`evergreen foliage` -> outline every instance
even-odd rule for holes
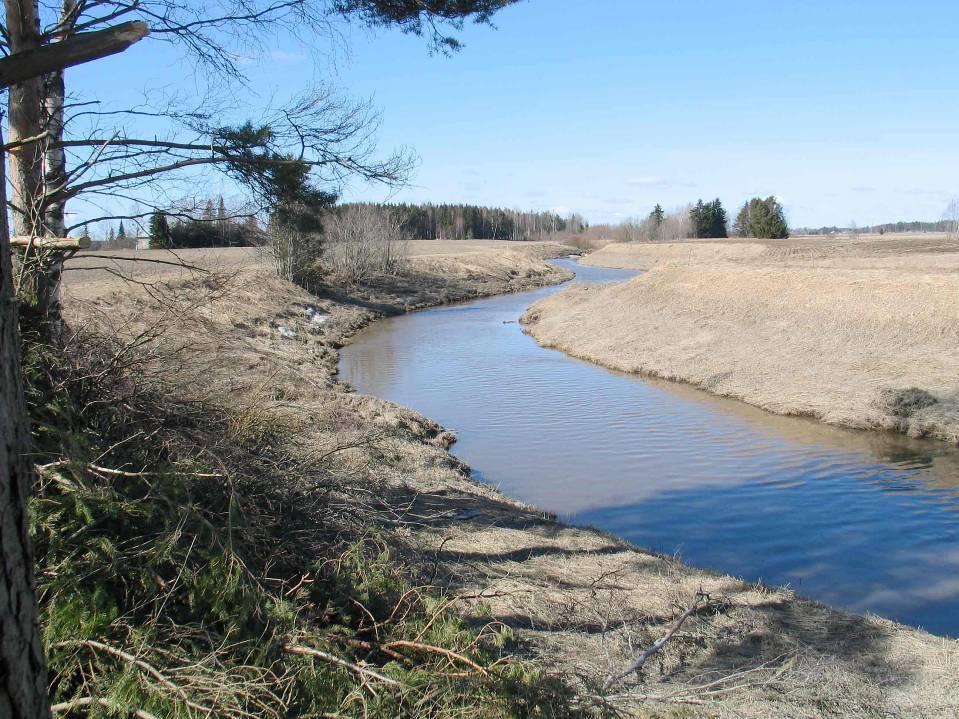
[[[665,218],[665,214],[660,204],[656,204],[649,216],[654,228],[661,226]]]
[[[690,217],[694,238],[724,238],[728,236],[727,227],[727,216],[725,210],[722,206],[721,202],[718,198],[705,204],[700,198],[690,211]]]
[[[736,218],[733,229],[736,236],[766,239],[784,239],[789,237],[789,230],[785,218],[783,207],[773,195],[764,199],[760,198],[753,198],[744,204]]]
[[[166,215],[159,210],[154,212],[151,216],[149,224],[149,231],[150,245],[151,249],[166,249],[171,248],[172,244],[171,230]]]
[[[455,52],[463,46],[456,37],[440,32],[437,20],[448,22],[455,29],[461,28],[464,18],[470,18],[476,23],[489,23],[496,12],[519,0],[335,0],[333,7],[336,11],[347,16],[355,16],[372,26],[397,26],[404,32],[418,35],[429,34],[432,48],[445,53]]]

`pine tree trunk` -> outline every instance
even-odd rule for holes
[[[17,314],[13,293],[9,233],[5,213],[0,213],[0,717],[15,717],[21,719],[45,719],[50,716],[45,665],[38,623],[38,611],[33,576],[33,559],[28,537],[27,500],[33,478],[24,455],[28,438],[20,366]],[[5,206],[5,167],[0,156],[0,207]]]

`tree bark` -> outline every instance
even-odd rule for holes
[[[66,187],[68,181],[65,150],[63,145],[65,89],[63,69],[48,73],[44,80],[44,120],[46,136],[43,144],[44,152],[44,195],[48,195]],[[41,276],[37,278],[37,300],[39,315],[49,332],[48,338],[58,344],[62,337],[62,310],[60,302],[63,262],[63,253],[53,253],[49,264],[39,269]],[[43,236],[62,239],[67,233],[65,223],[65,200],[59,198],[51,201],[43,208]],[[75,15],[76,0],[62,0],[61,23],[65,29],[71,27],[69,19]],[[62,43],[68,31],[54,39]],[[38,202],[45,197],[37,197]]]
[[[45,664],[38,623],[38,610],[33,577],[33,558],[28,535],[27,500],[33,479],[25,452],[28,439],[28,422],[23,401],[17,313],[13,291],[9,233],[5,212],[0,212],[0,717],[15,717],[19,719],[45,719],[50,717]],[[5,206],[5,164],[0,161],[0,207]]]
[[[40,140],[26,141],[32,138],[38,138],[43,130],[41,113],[42,99],[42,78],[34,77],[11,86],[9,90],[9,143],[23,143],[9,150],[9,180],[11,191],[13,235],[42,235],[37,201],[43,189],[42,164],[43,154]],[[7,27],[11,55],[36,50],[40,44],[39,20],[36,0],[5,0]]]

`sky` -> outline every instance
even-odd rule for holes
[[[466,46],[450,58],[430,53],[426,40],[394,31],[341,26],[339,39],[315,38],[308,47],[283,37],[271,38],[262,54],[243,64],[249,83],[236,91],[237,112],[252,112],[272,99],[294,95],[312,83],[324,82],[355,98],[371,98],[382,118],[376,141],[384,154],[398,147],[410,147],[420,158],[409,186],[398,191],[351,181],[343,189],[343,199],[452,202],[581,213],[595,224],[646,215],[656,202],[669,209],[700,199],[720,198],[731,213],[751,196],[778,196],[792,226],[867,224],[912,219],[937,220],[959,188],[959,54],[955,50],[959,5],[953,1],[809,0],[785,3],[752,0],[645,2],[638,0],[526,0],[495,15],[495,28],[469,25],[457,34]],[[173,49],[149,39],[119,56],[68,71],[68,86],[119,105],[164,89],[198,93],[202,83]]]

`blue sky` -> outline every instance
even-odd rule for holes
[[[385,152],[401,145],[413,148],[421,160],[410,187],[395,193],[353,182],[344,189],[344,199],[444,201],[581,212],[594,223],[647,214],[656,201],[668,208],[701,198],[720,197],[730,210],[752,195],[779,195],[794,226],[940,218],[950,198],[959,194],[959,55],[955,50],[959,3],[861,0],[789,2],[678,0],[672,2],[527,0],[496,15],[497,29],[469,26],[459,35],[467,47],[452,57],[430,56],[424,40],[396,32],[344,28],[345,39],[331,52],[328,38],[319,38],[311,49],[276,37],[263,55],[246,66],[250,82],[238,101],[252,106],[289,95],[320,79],[358,98],[372,98],[383,116],[377,142]],[[127,103],[143,88],[176,87],[188,93],[200,88],[187,65],[161,44],[144,42],[124,55],[70,71],[74,88],[93,88],[106,103]]]

